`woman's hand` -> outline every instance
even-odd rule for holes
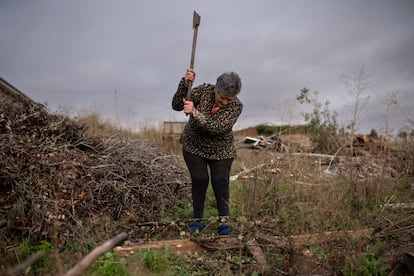
[[[186,71],[186,72],[184,77],[186,82],[188,83],[189,81],[194,82],[196,74],[193,69],[189,68]]]
[[[198,117],[199,111],[195,108],[193,102],[191,101],[187,101],[184,97],[183,99],[184,107],[184,111],[186,115],[191,114],[196,118]]]

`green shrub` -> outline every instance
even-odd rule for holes
[[[256,128],[258,135],[270,136],[270,135],[274,134],[277,127],[276,126],[266,125],[257,125]]]

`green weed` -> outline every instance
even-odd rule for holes
[[[37,273],[42,270],[51,266],[51,261],[48,256],[47,254],[52,250],[52,245],[48,242],[43,240],[38,244],[33,245],[30,241],[29,239],[23,239],[22,243],[20,244],[18,248],[20,255],[21,258],[24,259],[29,257],[34,254],[38,252],[40,252],[44,254],[33,266],[28,268],[25,272],[32,272]]]
[[[381,265],[379,258],[385,254],[386,250],[386,244],[383,242],[378,242],[373,245],[367,245],[365,249],[365,255],[360,258],[353,257],[347,257],[345,263],[345,267],[343,271],[345,276],[352,276],[377,275],[382,276],[387,274],[385,270]]]
[[[117,255],[112,252],[107,252],[97,260],[93,265],[93,271],[90,275],[97,276],[120,276],[127,275],[126,272],[126,260],[127,259],[118,257]]]
[[[317,260],[320,262],[326,262],[328,256],[324,249],[320,247],[316,246],[311,246],[309,249],[312,254],[316,256]]]
[[[167,246],[166,249],[165,247],[161,252],[150,249],[146,249],[140,252],[142,255],[143,260],[146,266],[150,272],[160,273],[161,272],[165,272],[169,270],[170,268],[169,257],[170,259],[170,250]]]
[[[22,217],[20,216],[24,217],[27,209],[28,209],[28,202],[22,197],[20,198],[18,198],[18,199],[13,206],[13,208],[9,214],[8,214],[7,218]]]
[[[167,219],[178,220],[182,220],[180,219],[191,217],[192,215],[192,203],[190,202],[182,202],[173,207],[171,211],[166,213],[164,217]]]

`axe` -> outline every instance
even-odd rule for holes
[[[196,13],[198,12],[194,11],[193,16],[193,26],[194,32],[193,36],[192,49],[191,60],[190,64],[190,68],[193,69],[194,65],[194,61],[196,45],[198,31],[198,27],[200,24],[200,16]],[[189,101],[191,100],[191,89],[192,83],[193,82],[189,81],[188,86],[187,95],[186,99]]]

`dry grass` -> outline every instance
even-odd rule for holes
[[[355,218],[360,217],[384,203],[393,195],[403,201],[411,200],[409,196],[413,194],[413,189],[410,185],[410,177],[402,175],[398,177],[373,178],[362,180],[352,179],[354,174],[350,173],[348,178],[331,176],[327,175],[317,159],[312,159],[308,157],[298,155],[282,154],[264,150],[240,149],[233,167],[234,174],[240,171],[257,167],[257,169],[246,175],[239,180],[244,188],[243,202],[247,206],[246,213],[249,217],[255,217],[264,212],[270,215],[277,215],[282,210],[295,210],[307,218],[308,225],[317,225],[311,229],[315,230],[320,229],[322,221],[326,227],[330,224],[340,226],[345,225],[352,225]],[[351,162],[349,170],[353,169]],[[309,220],[309,215],[314,218]],[[334,217],[338,218],[336,223]],[[357,210],[358,214],[353,213]]]
[[[163,145],[161,127],[159,126],[148,124],[141,124],[134,130],[123,128],[112,123],[112,122],[103,120],[99,114],[94,112],[83,115],[76,120],[78,124],[86,126],[86,130],[85,134],[88,136],[99,136],[110,137],[116,135],[120,135],[125,138],[130,140],[143,139],[153,144],[161,146]]]
[[[374,234],[368,239],[342,241],[338,240],[309,247],[294,248],[290,251],[268,251],[267,256],[280,256],[271,264],[276,273],[281,268],[294,268],[294,274],[306,273],[313,270],[298,258],[303,257],[303,251],[317,248],[322,251],[326,259],[323,265],[316,266],[319,268],[323,267],[329,271],[339,272],[341,268],[347,267],[353,271],[365,269],[361,259],[368,256],[372,258],[384,258],[391,255],[397,255],[413,249],[414,225],[413,209],[387,208],[388,204],[412,202],[414,197],[414,186],[411,167],[410,174],[403,174],[393,177],[388,176],[367,178],[363,180],[355,178],[356,172],[347,173],[347,177],[337,177],[325,174],[319,161],[304,156],[277,153],[265,150],[240,149],[233,168],[234,174],[247,169],[258,167],[232,183],[233,194],[232,203],[232,210],[241,209],[237,214],[252,222],[264,232],[271,236],[284,237],[332,231],[344,231],[362,229],[375,229]],[[371,256],[367,249],[384,244],[385,250],[379,255]],[[355,165],[350,161],[347,168],[351,171],[355,170]],[[246,224],[238,226],[246,232]],[[233,193],[236,188],[242,189],[240,193]],[[406,158],[400,161],[406,165]],[[378,268],[385,264],[378,262]],[[410,158],[409,152],[405,157]]]

